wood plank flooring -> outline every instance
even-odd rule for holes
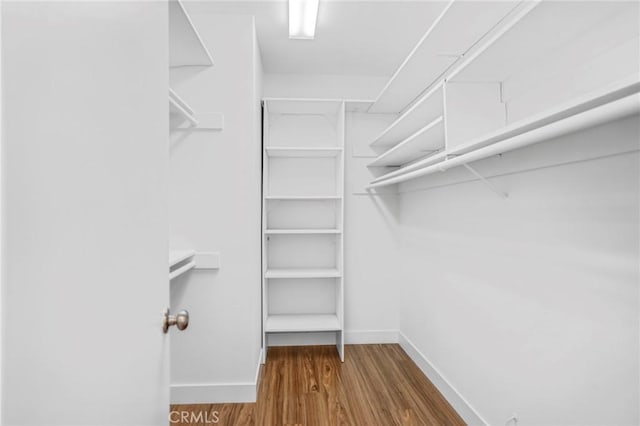
[[[397,344],[381,345],[347,345],[345,349],[345,362],[341,363],[335,346],[285,347],[269,347],[267,361],[262,370],[262,376],[256,403],[237,404],[172,405],[172,425],[185,425],[208,426],[212,424],[231,426],[270,426],[291,425],[314,426],[344,425],[365,426],[416,425],[464,425],[463,421],[433,385]]]

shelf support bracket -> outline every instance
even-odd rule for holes
[[[502,198],[508,198],[508,193],[501,191],[494,185],[484,177],[472,167],[466,163],[462,165],[471,173],[483,183],[493,192]]]

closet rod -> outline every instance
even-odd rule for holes
[[[483,159],[560,136],[583,129],[595,126],[636,114],[640,111],[640,94],[634,94],[626,97],[600,106],[538,128],[479,149],[443,161],[439,163],[416,170],[369,185],[367,190],[398,183],[437,172],[445,171],[451,168]]]

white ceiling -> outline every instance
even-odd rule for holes
[[[447,4],[442,1],[356,1],[320,0],[315,40],[288,40],[288,1],[210,1],[188,3],[186,8],[196,13],[250,14],[255,16],[257,33],[261,50],[264,69],[266,73],[283,73],[391,76]]]

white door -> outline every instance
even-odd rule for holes
[[[2,142],[3,222],[2,277],[3,371],[3,425],[166,425],[169,408],[168,337],[161,330],[163,308],[168,307],[168,214],[167,210],[168,134],[167,87],[168,83],[167,2],[28,2],[2,3],[3,103]]]

